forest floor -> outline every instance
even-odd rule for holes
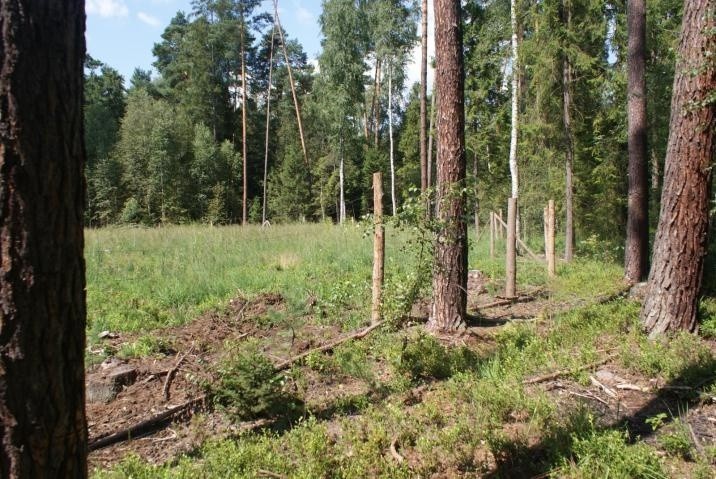
[[[704,299],[702,336],[680,335],[665,341],[647,341],[638,324],[639,299],[626,296],[619,266],[587,259],[560,266],[556,280],[545,279],[542,264],[520,259],[519,301],[501,304],[502,260],[489,258],[484,243],[472,244],[468,290],[469,326],[458,335],[439,337],[423,332],[429,302],[423,287],[407,314],[397,314],[413,296],[415,249],[405,232],[389,230],[386,308],[394,312],[387,323],[359,339],[347,341],[324,353],[310,351],[367,326],[370,288],[370,240],[362,237],[360,229],[312,225],[246,231],[235,228],[95,231],[88,236],[88,290],[90,318],[88,355],[88,419],[90,443],[199,398],[144,433],[92,451],[89,461],[96,477],[671,477],[716,478],[716,340],[716,301]],[[272,368],[308,352],[277,375]],[[144,309],[133,321],[121,322],[122,317]],[[191,282],[177,281],[191,267]],[[204,294],[177,294],[192,291],[191,283]]]

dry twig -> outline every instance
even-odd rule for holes
[[[526,385],[535,384],[551,380],[563,376],[572,374],[600,366],[608,362],[617,357],[617,354],[611,354],[601,360],[570,370],[561,370],[548,374],[524,380],[522,384]]]

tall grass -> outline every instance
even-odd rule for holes
[[[256,226],[238,227],[176,226],[152,229],[140,228],[112,228],[86,231],[88,318],[90,333],[108,329],[116,331],[137,331],[184,323],[202,312],[219,306],[237,295],[251,297],[262,292],[278,292],[286,299],[290,309],[300,313],[309,295],[329,300],[340,286],[356,305],[369,298],[372,263],[372,239],[357,225],[342,227],[317,224],[297,224],[265,228]],[[402,268],[406,267],[398,236],[389,234],[387,245],[388,268]]]

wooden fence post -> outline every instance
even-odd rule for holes
[[[374,254],[373,263],[371,323],[376,325],[381,319],[381,306],[382,288],[384,276],[384,261],[385,239],[384,234],[382,196],[383,196],[382,185],[382,173],[376,171],[373,175],[374,203]]]
[[[489,248],[490,254],[490,258],[494,260],[495,254],[495,230],[496,226],[495,221],[495,215],[493,211],[490,211],[489,217],[490,229]]]
[[[508,200],[507,233],[506,256],[506,274],[505,297],[512,298],[516,296],[516,219],[516,205],[517,199],[511,196]]]
[[[554,277],[556,273],[555,264],[556,259],[555,256],[555,207],[554,200],[549,200],[547,210],[547,220],[546,243],[545,253],[547,262],[548,277]]]

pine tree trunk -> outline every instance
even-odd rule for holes
[[[389,64],[388,77],[388,108],[389,130],[389,150],[391,178],[391,189],[392,211],[393,216],[397,216],[397,208],[395,188],[395,177],[394,154],[393,122],[392,119],[393,114],[392,103],[392,63]]]
[[[460,0],[435,0],[434,6],[436,53],[436,87],[438,98],[437,130],[438,146],[437,163],[438,221],[441,226],[437,234],[433,280],[433,307],[427,328],[439,331],[453,331],[465,327],[467,272],[467,228],[465,216],[465,196],[464,192],[466,168],[464,126],[464,68],[463,61]]]
[[[565,135],[565,209],[566,213],[565,230],[565,252],[564,256],[566,261],[571,261],[573,258],[574,238],[573,211],[573,173],[574,151],[574,143],[571,122],[571,88],[572,78],[571,67],[569,59],[565,51],[563,59],[563,79],[562,83],[563,95],[563,123]],[[571,29],[571,10],[568,4],[569,0],[565,0],[564,7],[564,21],[567,29]]]
[[[648,190],[646,96],[645,65],[646,15],[645,0],[627,0],[628,42],[628,203],[628,211],[625,253],[625,278],[632,283],[636,283],[647,276],[648,237]]]
[[[422,0],[421,33],[421,63],[420,86],[420,155],[421,177],[421,192],[425,193],[429,185],[427,171],[428,144],[427,135],[427,65],[428,47],[428,33],[427,28],[428,4],[427,0]]]
[[[247,120],[246,116],[247,102],[247,96],[246,92],[247,88],[245,65],[244,27],[244,23],[242,18],[241,29],[240,47],[241,63],[242,93],[242,154],[243,168],[242,209],[242,225],[246,225],[247,221]]]
[[[85,300],[85,266],[83,256],[83,215],[85,194],[83,120],[83,64],[85,57],[85,24],[84,1],[43,2],[22,0],[1,0],[0,5],[0,184],[0,372],[0,478],[82,478],[87,476],[87,436],[84,400]]]
[[[672,97],[668,144],[665,164],[661,206],[647,291],[641,314],[641,318],[649,335],[653,337],[661,333],[679,331],[695,331],[697,327],[698,296],[700,291],[708,242],[709,212],[713,174],[711,170],[716,152],[716,103],[712,95],[716,88],[716,65],[711,55],[716,49],[716,25],[712,0],[686,0]]]

